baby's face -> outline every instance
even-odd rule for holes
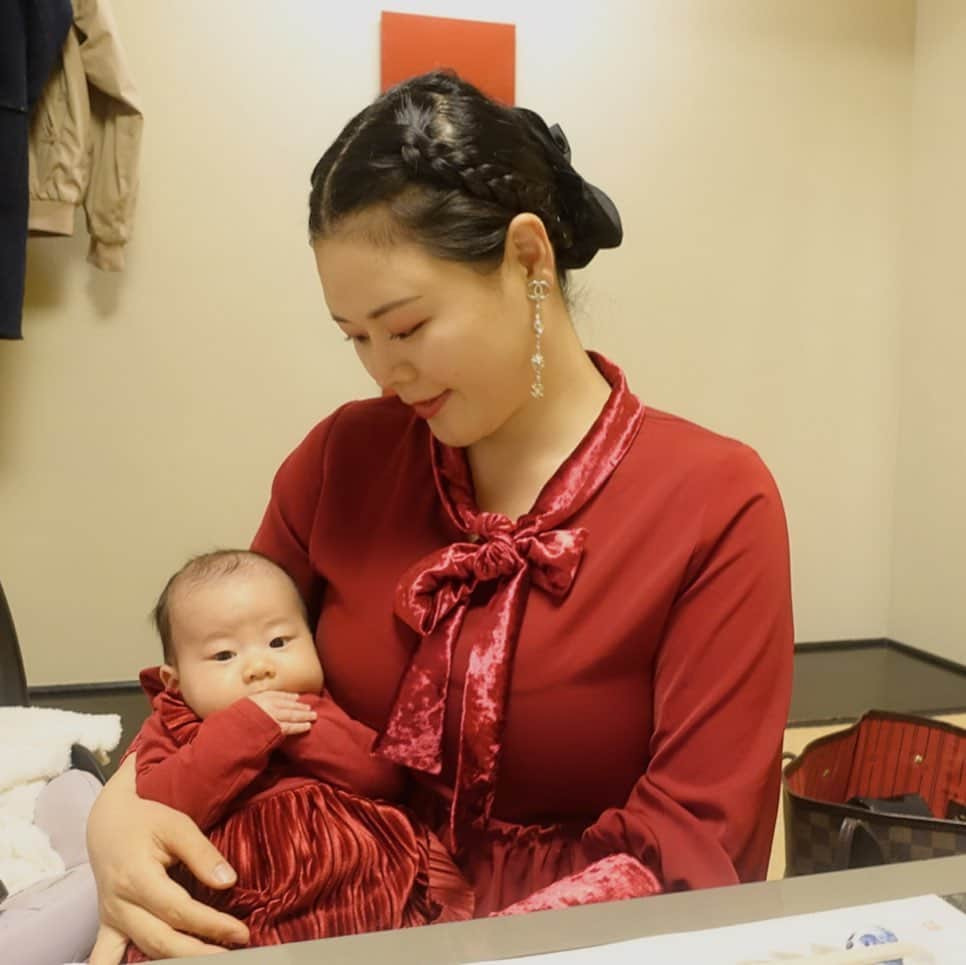
[[[255,561],[229,574],[176,589],[171,605],[171,623],[177,666],[168,669],[171,688],[179,689],[189,706],[202,719],[240,699],[267,690],[319,694],[322,688],[323,674],[312,635],[305,621],[296,590],[281,572]]]

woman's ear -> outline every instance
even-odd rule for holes
[[[170,692],[178,690],[179,678],[177,669],[171,665],[167,664],[162,664],[159,669],[160,678],[165,689]]]
[[[553,248],[542,220],[534,213],[522,213],[514,216],[507,229],[504,253],[504,264],[516,272],[521,270],[526,280],[541,278],[547,281],[553,281],[556,275],[555,256]]]

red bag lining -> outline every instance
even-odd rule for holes
[[[919,793],[936,817],[945,817],[950,800],[966,801],[966,731],[950,730],[929,723],[869,715],[847,730],[823,739],[807,748],[788,776],[789,789],[801,796],[833,803],[844,803],[854,796],[882,798]]]

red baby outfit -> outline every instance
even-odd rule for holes
[[[193,818],[237,872],[237,885],[222,892],[206,888],[182,868],[173,874],[197,899],[245,921],[254,947],[471,917],[472,899],[467,888],[432,890],[433,867],[447,863],[441,844],[398,808],[378,799],[399,797],[403,787],[402,770],[369,754],[374,733],[346,716],[327,695],[301,697],[318,715],[309,732],[285,738],[276,722],[250,700],[243,699],[201,721],[178,695],[163,691],[153,699],[154,713],[142,729],[136,744],[138,796],[170,805]],[[146,961],[139,951],[130,945],[126,962]],[[152,674],[142,678],[149,689],[155,688]]]

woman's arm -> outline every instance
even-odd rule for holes
[[[670,614],[654,670],[654,723],[649,764],[623,807],[607,810],[582,836],[581,846],[589,861],[620,852],[631,854],[657,873],[667,891],[716,886],[765,877],[778,805],[781,748],[790,700],[793,651],[793,632],[787,530],[781,500],[770,474],[753,451],[741,446],[715,467],[703,484],[707,494],[698,544],[694,548],[687,579]]]
[[[102,930],[90,965],[115,965],[123,953],[123,939],[128,937],[153,959],[209,954],[224,950],[219,946],[245,945],[249,941],[246,925],[191,898],[186,891],[170,879],[165,870],[179,861],[206,886],[220,890],[234,885],[235,872],[188,817],[164,805],[139,799],[135,790],[135,760],[132,754],[102,790],[89,816],[87,841],[91,864],[97,882]]]
[[[273,480],[270,499],[250,548],[268,557],[282,567],[297,586],[308,611],[310,624],[313,628],[318,618],[324,586],[323,577],[314,569],[309,550],[312,531],[321,498],[327,459],[327,445],[330,432],[340,413],[340,409],[314,427],[298,446],[291,452],[277,471]]]
[[[780,777],[780,752],[790,698],[793,638],[787,534],[783,507],[771,476],[753,451],[741,446],[700,483],[709,494],[686,580],[670,615],[655,665],[653,730],[650,762],[622,807],[606,810],[574,845],[574,874],[538,891],[502,912],[506,914],[696,888],[726,885],[764,877],[772,841]]]
[[[317,621],[324,588],[324,576],[315,569],[310,552],[312,532],[319,509],[328,459],[334,458],[327,448],[332,430],[344,406],[314,428],[284,462],[275,475],[270,500],[251,548],[267,556],[284,569],[297,585],[309,612],[311,626]],[[373,731],[348,717],[326,697],[328,711],[311,705],[319,711],[319,719],[310,733],[285,741],[280,752],[291,757],[296,767],[303,766],[310,775],[361,795],[392,800],[401,794],[401,772],[369,753]],[[327,721],[336,725],[331,731],[326,725]],[[311,702],[320,699],[302,697]]]

